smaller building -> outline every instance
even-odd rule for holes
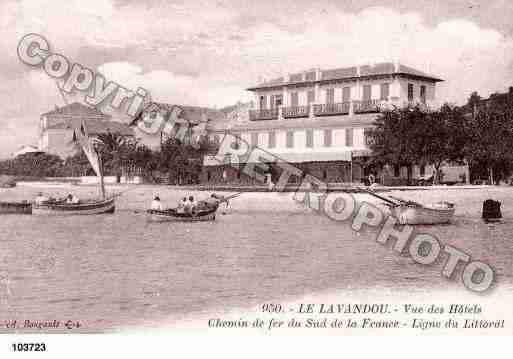
[[[75,102],[62,107],[57,107],[52,111],[42,114],[40,118],[39,139],[39,150],[65,158],[71,156],[76,153],[77,147],[73,140],[74,129],[83,121],[85,123],[88,134],[91,137],[106,133],[111,133],[123,136],[130,137],[134,136],[133,130],[126,124],[112,120],[112,116],[103,113],[93,107],[87,106],[81,103]]]
[[[187,142],[191,141],[193,137],[204,133],[204,129],[201,125],[222,120],[226,116],[222,111],[205,107],[179,105],[157,102],[152,102],[137,116],[133,122],[136,126],[136,137],[145,145],[156,150],[169,137],[175,137],[179,131],[181,136],[180,140]],[[182,132],[180,126],[185,126],[186,131]]]
[[[22,145],[13,155],[14,158],[18,157],[18,156],[30,153],[41,153],[45,151],[41,151],[38,147],[31,145]]]

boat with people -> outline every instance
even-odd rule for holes
[[[372,191],[363,189],[363,191],[373,196],[382,200],[390,209],[391,213],[398,221],[401,225],[425,225],[446,224],[451,222],[455,212],[455,206],[453,203],[445,202],[439,202],[427,205],[422,204],[417,202],[396,197],[379,195]]]
[[[115,213],[115,196],[106,197],[104,182],[102,161],[100,156],[87,133],[84,122],[74,130],[73,137],[74,142],[79,143],[88,160],[99,179],[101,199],[92,199],[80,200],[70,193],[67,198],[58,200],[50,198],[46,198],[40,193],[36,199],[32,209],[33,214],[40,215],[93,215],[111,213]]]
[[[78,203],[68,203],[65,201],[58,201],[52,200],[34,204],[32,208],[32,213],[36,215],[91,215],[111,213],[115,213],[115,200],[114,197],[103,200],[89,200],[81,201]]]
[[[217,211],[222,203],[227,205],[230,199],[232,199],[240,195],[240,192],[229,196],[221,196],[213,194],[208,198],[198,203],[194,202],[194,198],[190,195],[189,200],[185,197],[181,200],[176,208],[162,209],[159,196],[155,196],[154,200],[152,203],[152,208],[146,211],[150,221],[155,222],[194,222],[215,221]]]
[[[6,202],[2,201],[1,203],[0,201],[0,214],[32,214],[32,205],[31,203],[26,201],[18,202]]]
[[[175,222],[190,222],[213,221],[216,219],[216,214],[218,206],[208,208],[201,210],[190,212],[179,212],[174,208],[163,210],[156,210],[150,209],[146,212],[149,216],[150,221],[155,222],[164,222],[168,221]]]

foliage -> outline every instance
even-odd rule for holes
[[[374,162],[381,165],[390,164],[401,166],[409,166],[415,163],[418,157],[417,149],[419,142],[419,130],[425,116],[419,107],[409,107],[404,109],[396,108],[383,112],[378,117],[374,122],[374,127],[369,133],[369,146],[373,153],[373,158]]]
[[[466,122],[463,110],[457,107],[445,104],[437,111],[426,111],[419,107],[394,108],[381,114],[374,123],[374,127],[369,134],[369,145],[374,155],[373,162],[381,165],[390,164],[397,166],[411,166],[415,164],[433,164],[437,173],[444,161],[463,161],[466,141]],[[437,175],[435,181],[439,179]]]
[[[510,148],[513,148],[513,112],[510,111],[504,112],[498,107],[492,107],[490,108],[480,109],[475,116],[470,119],[468,128],[466,132],[467,140],[465,148],[465,157],[469,162],[474,171],[480,172],[482,177],[484,171],[480,168],[486,168],[487,170],[490,182],[494,183],[499,179],[508,177],[512,170],[513,153]]]
[[[107,133],[98,136],[95,146],[102,159],[105,174],[120,177],[125,167],[130,166],[139,170],[139,174],[154,182],[164,181],[173,184],[190,184],[198,182],[202,166],[203,156],[215,150],[212,144],[205,139],[201,140],[199,148],[182,144],[179,140],[169,139],[164,142],[159,151],[155,151],[145,146],[134,139]],[[77,151],[74,155],[63,160],[59,156],[42,153],[31,153],[19,156],[14,159],[4,161],[0,161],[0,174],[13,175],[33,178],[56,177],[68,176],[72,177],[88,175],[95,175],[83,151]]]
[[[10,175],[41,178],[39,177],[56,177],[64,174],[63,160],[59,156],[43,153],[26,153],[15,158],[15,159],[3,161],[0,162],[0,173]]]
[[[460,129],[464,124],[464,117],[460,109],[445,104],[439,111],[425,111],[420,106],[393,109],[380,114],[374,123],[374,127],[369,134],[369,145],[373,153],[373,163],[382,165],[387,164],[398,166],[411,166],[415,164],[433,164],[437,171],[444,160],[462,160],[463,156],[462,150],[464,139]]]

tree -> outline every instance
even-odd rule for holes
[[[116,177],[116,180],[119,184],[121,176],[123,163],[129,156],[132,145],[125,136],[120,135],[108,132],[97,135],[97,148],[102,160],[105,171],[113,173]]]
[[[473,92],[472,92],[468,100],[466,105],[470,111],[474,114],[481,100],[481,98],[477,92],[475,91]]]
[[[421,155],[424,144],[422,138],[426,132],[426,113],[417,106],[416,107],[396,108],[384,112],[380,114],[374,123],[374,127],[369,133],[369,146],[373,153],[372,163],[379,165],[392,164],[396,166],[405,166],[410,167],[421,160]]]
[[[494,106],[486,109],[481,109],[473,116],[467,129],[467,135],[468,139],[464,148],[465,156],[473,168],[477,168],[482,167],[486,168],[490,184],[496,183],[496,179],[507,176],[511,171],[511,163],[513,160],[513,155],[511,149],[513,146],[513,111],[504,111],[500,107]]]
[[[6,161],[0,166],[5,174],[20,176],[25,176],[41,178],[42,177],[54,177],[61,176],[64,168],[62,159],[58,156],[50,154],[38,152],[39,153],[27,153],[16,157],[15,159]]]
[[[84,152],[81,150],[76,152],[73,156],[66,158],[64,162],[64,169],[66,176],[74,177],[88,175],[95,175],[93,169],[90,164],[88,159]]]
[[[419,107],[398,108],[382,113],[374,123],[374,127],[370,132],[370,148],[373,152],[373,163],[383,164],[393,164],[397,166],[411,166],[415,164],[433,164],[436,176],[433,180],[437,183],[440,179],[440,167],[444,161],[462,161],[465,154],[463,150],[466,142],[466,121],[461,109],[445,104],[439,110],[426,112]]]
[[[419,145],[417,149],[417,161],[420,163],[432,163],[435,169],[434,183],[440,183],[440,168],[443,162],[450,161],[461,162],[464,158],[464,147],[467,140],[466,129],[467,127],[465,118],[460,108],[446,104],[444,104],[439,110],[428,113],[426,113],[423,122],[419,127],[421,131],[419,134],[420,138]]]

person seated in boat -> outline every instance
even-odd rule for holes
[[[184,209],[186,213],[191,213],[193,212],[197,209],[198,203],[195,201],[193,196],[190,196],[186,205]]]
[[[223,197],[221,196],[217,196],[214,192],[211,196],[204,200],[198,202],[198,204],[197,208],[200,209],[209,209],[218,207],[221,202],[223,201]]]
[[[163,209],[162,204],[158,195],[156,196],[155,196],[150,206],[151,210],[155,210],[162,211]]]
[[[179,201],[176,209],[177,213],[183,213],[185,212],[185,208],[188,202],[186,197],[183,197],[182,200]]]
[[[50,199],[48,197],[44,196],[42,192],[39,192],[36,197],[35,199],[35,203],[36,205],[40,205],[44,203],[47,203]]]
[[[75,195],[71,194],[69,194],[66,199],[66,204],[77,204],[81,201]]]

